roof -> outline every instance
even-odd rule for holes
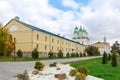
[[[34,30],[48,34],[53,36],[58,37],[62,39],[67,40],[74,43],[81,45],[83,45],[83,46],[85,45],[81,44],[80,43],[67,38],[60,36],[55,34],[42,29],[36,27],[32,25],[26,23],[19,20],[13,19],[14,20],[20,23],[33,30]]]

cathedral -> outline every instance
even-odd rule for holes
[[[73,40],[80,43],[84,45],[89,45],[89,43],[88,32],[86,30],[83,26],[78,27],[76,26],[74,30],[73,36]]]

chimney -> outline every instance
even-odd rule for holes
[[[19,21],[19,19],[20,19],[17,15],[14,19]]]

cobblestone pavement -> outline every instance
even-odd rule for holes
[[[10,79],[18,73],[20,73],[24,72],[25,69],[29,71],[33,69],[35,62],[36,61],[30,61],[26,62],[0,62],[0,80],[12,80]],[[102,57],[100,56],[96,56],[92,57],[85,57],[75,58],[65,59],[61,59],[47,60],[42,60],[40,61],[47,65],[54,62],[61,63],[68,62],[77,61],[90,59],[95,58]]]

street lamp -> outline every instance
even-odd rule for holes
[[[16,38],[14,36],[14,60],[16,60],[16,55],[15,57],[16,49]]]

